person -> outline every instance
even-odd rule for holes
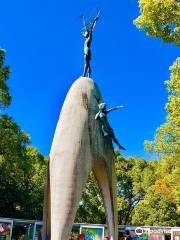
[[[98,235],[96,235],[95,238],[95,240],[104,240]]]
[[[108,236],[104,237],[104,239],[102,240],[110,240]]]
[[[92,76],[91,75],[91,69],[90,64],[91,56],[91,52],[90,48],[92,40],[92,33],[97,22],[99,18],[99,16],[96,17],[91,25],[92,26],[88,29],[86,25],[84,15],[83,17],[83,23],[85,31],[83,34],[83,35],[86,39],[84,45],[84,59],[85,63],[84,64],[84,68],[83,77],[85,77],[87,72],[88,72],[88,77]]]
[[[128,229],[126,232],[126,235],[125,240],[132,240],[131,234],[130,233]]]
[[[112,108],[108,110],[106,110],[106,103],[101,103],[97,106],[99,107],[99,111],[95,116],[95,120],[100,119],[102,127],[102,131],[104,136],[108,136],[118,145],[119,149],[126,150],[118,141],[116,138],[113,130],[109,124],[107,117],[107,114],[114,110],[121,108],[123,108],[123,106],[118,106],[114,108]]]
[[[80,235],[79,233],[79,240],[85,240],[85,234],[81,233]]]
[[[2,240],[6,239],[6,237],[7,225],[2,223],[1,225],[0,223],[0,240]]]

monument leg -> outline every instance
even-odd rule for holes
[[[75,159],[75,161],[71,161],[71,165],[67,164],[61,167],[61,162],[63,162],[62,158],[57,161],[54,159],[52,159],[53,170],[53,174],[50,179],[51,183],[50,185],[51,187],[51,240],[69,240],[72,228],[72,227],[79,204],[80,199],[83,188],[87,180],[90,170],[90,165],[86,164],[84,160],[88,158],[83,154],[79,154],[78,156],[74,157],[72,152],[71,156]],[[67,156],[66,159],[71,160],[69,156]],[[78,145],[73,145],[72,148],[77,146]],[[62,169],[62,172],[59,170]]]
[[[50,184],[49,167],[49,163],[48,161],[47,171],[46,180],[46,184],[44,198],[43,216],[43,227],[42,236],[42,240],[50,240],[51,224],[51,216],[50,212],[51,207],[50,200]]]
[[[100,187],[104,203],[107,219],[107,223],[109,232],[109,236],[114,240],[118,240],[117,218],[116,205],[116,180],[114,166],[112,162],[112,166],[105,166],[106,161],[98,160],[98,161],[94,167],[93,171],[96,178]]]

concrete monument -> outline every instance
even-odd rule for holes
[[[115,240],[117,240],[117,224],[116,201],[116,180],[114,162],[114,152],[111,137],[105,137],[102,129],[102,125],[100,121],[95,120],[95,116],[99,110],[98,106],[98,102],[103,102],[99,89],[92,79],[81,77],[73,84],[68,93],[61,111],[54,137],[49,158],[49,167],[47,175],[47,182],[45,198],[44,213],[44,239],[59,240],[68,240],[71,232],[72,226],[79,203],[82,191],[91,170],[93,171],[101,190],[106,212],[109,234]]]

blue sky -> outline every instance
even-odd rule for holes
[[[44,154],[48,156],[60,110],[67,92],[72,83],[83,73],[83,49],[84,39],[80,34],[81,22],[77,17],[83,13],[87,15],[96,7],[101,8],[101,17],[94,32],[92,47],[92,77],[99,86],[104,99],[108,106],[124,105],[126,108],[110,113],[110,121],[121,144],[126,147],[127,151],[122,153],[126,156],[135,156],[149,158],[150,156],[145,153],[143,143],[145,139],[149,140],[153,139],[156,128],[165,121],[165,114],[164,106],[167,101],[167,93],[164,83],[169,77],[169,67],[179,54],[177,48],[171,44],[163,44],[161,39],[156,39],[148,37],[133,25],[133,20],[139,15],[138,1],[100,0],[69,0],[63,1],[53,0],[49,1],[45,0],[32,1],[20,0],[1,1],[0,28],[0,46],[7,49],[7,63],[11,66],[12,72],[9,82],[10,89],[13,99],[12,104],[7,111],[31,137],[32,144]]]

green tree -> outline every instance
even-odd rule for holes
[[[45,182],[48,158],[46,158],[35,148],[31,146],[27,146],[29,147],[26,147],[26,156],[25,160],[26,170],[24,173],[25,174],[25,178],[23,184],[22,192],[23,196],[23,201],[19,206],[19,213],[20,211],[22,217],[24,218],[31,219],[42,219],[43,207],[44,196]]]
[[[154,161],[150,162],[137,158],[133,157],[129,158],[123,158],[117,151],[116,162],[117,185],[117,189],[118,223],[121,224],[131,224],[133,214],[136,207],[139,202],[143,200],[146,194],[147,189],[155,182],[156,178],[155,169],[158,163]]]
[[[25,218],[35,218],[42,219],[42,210],[44,190],[46,166],[46,159],[34,148],[29,146],[30,142],[30,138],[10,116],[1,114],[0,117],[0,216],[6,217]],[[10,67],[4,65],[6,51],[0,48],[0,108],[2,109],[9,106],[11,99],[8,87],[6,83],[10,73]]]
[[[140,14],[141,14],[134,22],[135,25],[141,30],[146,32],[148,36],[162,38],[164,42],[168,42],[173,43],[179,46],[180,44],[180,20],[179,22],[180,16],[180,2],[175,0],[139,0]]]
[[[89,176],[88,180],[85,186],[80,203],[79,208],[77,212],[75,222],[79,222],[96,223],[105,223],[105,212],[103,204],[103,202],[100,190],[97,182],[92,172],[91,172]]]
[[[160,126],[157,130],[154,141],[145,141],[145,145],[148,151],[152,151],[154,152],[161,153],[162,157],[162,158],[166,158],[178,161],[179,163],[180,155],[180,107],[179,109],[180,103],[180,58],[177,58],[177,59],[170,69],[172,71],[171,73],[170,80],[165,82],[167,85],[167,90],[169,94],[168,101],[165,108],[167,112],[166,122]]]
[[[157,178],[155,182],[148,190],[143,200],[139,202],[134,210],[132,221],[135,224],[155,225],[180,226],[180,144],[180,66],[180,58],[177,58],[171,69],[171,77],[169,81],[166,81],[168,93],[169,93],[168,102],[166,105],[166,109],[167,113],[166,122],[160,126],[157,130],[153,141],[145,141],[145,146],[147,150],[159,154],[161,161],[158,162],[156,173]],[[180,44],[180,2],[176,0],[139,0],[139,3],[141,15],[134,21],[135,25],[141,30],[145,31],[150,36],[162,38],[164,42],[168,42],[176,44],[178,47]]]
[[[24,172],[26,168],[24,161],[26,154],[26,145],[30,142],[29,138],[12,119],[6,115],[1,115],[0,118],[0,184],[0,215],[8,217],[14,216],[16,212],[16,203],[22,202],[22,185],[25,177]]]
[[[144,200],[140,201],[134,210],[134,213],[132,219],[132,224],[138,225],[165,226],[179,226],[180,224],[180,219],[179,214],[177,210],[176,201],[174,201],[174,198],[171,187],[167,185],[166,179],[161,179],[157,180],[154,185],[149,188],[146,195],[145,196]]]
[[[161,161],[159,161],[157,170],[156,171],[157,178],[155,182],[149,189],[143,201],[138,204],[135,210],[135,213],[133,217],[133,223],[138,224],[156,225],[179,226],[180,224],[180,155],[180,86],[180,58],[178,58],[171,68],[171,76],[169,81],[166,81],[167,89],[169,93],[168,102],[166,105],[166,109],[167,113],[166,122],[159,127],[154,138],[154,141],[146,141],[145,145],[148,151],[159,153],[161,157]]]
[[[1,115],[0,118],[0,186],[0,215],[4,217],[29,218],[37,218],[41,219],[42,215],[43,194],[44,190],[45,179],[46,163],[45,159],[35,148],[27,146],[30,142],[29,136],[7,115]]]
[[[9,91],[9,87],[7,85],[7,81],[9,77],[10,72],[10,68],[9,66],[5,66],[4,64],[6,51],[4,49],[0,49],[0,108],[9,106],[9,105],[11,101],[11,97]]]
[[[134,210],[137,204],[145,197],[147,189],[155,182],[156,178],[155,170],[157,166],[158,162],[156,161],[149,162],[142,159],[136,158],[125,158],[116,151],[116,158],[115,163],[117,179],[117,196],[118,218],[118,224],[131,224],[131,222]],[[105,212],[102,198],[101,193],[95,178],[94,179],[93,173],[91,173],[88,180],[82,195],[79,208],[77,212],[76,218],[76,222],[101,223],[105,223]]]

